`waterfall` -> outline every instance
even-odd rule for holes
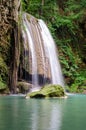
[[[44,43],[44,47],[46,55],[46,57],[48,57],[51,70],[51,81],[52,79],[51,83],[54,84],[59,84],[63,86],[63,78],[60,65],[59,60],[57,56],[56,50],[55,43],[46,25],[42,20],[39,20],[39,24],[41,28],[41,34],[44,42],[42,43]]]
[[[31,27],[31,26],[28,21],[26,17],[26,15],[24,15],[24,20],[23,21],[25,29],[27,36],[28,43],[30,48],[32,61],[32,84],[35,84],[33,85],[38,86],[38,81],[37,68],[37,60],[35,50],[34,42],[35,42],[33,37],[33,33]]]
[[[64,86],[64,82],[62,74],[61,67],[59,62],[58,55],[54,40],[53,39],[46,25],[42,20],[34,18],[34,17],[28,14],[24,13],[23,16],[23,26],[24,26],[22,30],[23,40],[25,50],[27,50],[28,54],[27,52],[28,58],[27,58],[29,66],[28,72],[30,76],[31,75],[31,83],[35,88],[40,87],[46,84],[58,84],[62,86]],[[28,81],[29,83],[29,78]]]

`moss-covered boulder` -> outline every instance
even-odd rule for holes
[[[63,87],[62,87],[59,85],[47,85],[43,87],[43,89],[42,87],[40,91],[34,92],[27,94],[26,98],[27,97],[34,98],[40,98],[53,97],[64,97],[65,95],[65,93]]]
[[[31,89],[32,85],[32,84],[29,83],[24,81],[21,81],[17,83],[17,93],[26,93]]]

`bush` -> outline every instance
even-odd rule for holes
[[[6,85],[2,80],[0,76],[0,90],[6,89],[7,86]]]
[[[8,68],[5,62],[4,63],[4,59],[0,56],[0,77],[1,81],[4,80],[2,81],[6,81],[8,76]]]

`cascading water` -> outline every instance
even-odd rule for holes
[[[45,23],[41,20],[39,20],[30,15],[29,15],[25,13],[23,16],[23,21],[24,29],[22,29],[23,40],[24,42],[25,50],[28,50],[28,60],[29,68],[28,72],[30,76],[31,74],[32,79],[30,80],[32,80],[31,84],[36,88],[42,86],[46,84],[58,84],[62,86],[64,86],[64,82],[63,78],[59,61],[59,59],[58,59],[55,45],[54,41]],[[28,80],[29,82],[29,79]]]
[[[32,32],[31,27],[26,17],[26,15],[24,15],[24,20],[23,21],[26,33],[27,36],[27,40],[30,48],[32,61],[32,84],[35,84],[33,85],[38,86],[38,81],[37,68],[37,63],[35,51],[34,40]]]
[[[51,70],[51,83],[54,84],[59,84],[63,86],[63,79],[60,65],[59,60],[56,53],[56,49],[54,41],[46,25],[42,20],[39,20],[39,24],[41,28],[41,34],[43,39],[44,47],[46,55],[46,57],[48,57]]]

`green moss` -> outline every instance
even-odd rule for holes
[[[60,97],[65,96],[64,89],[59,85],[48,85],[44,86],[40,91],[29,93],[31,94],[28,94],[26,95],[32,98],[36,97],[34,98],[40,98],[53,97]]]
[[[28,96],[32,98],[45,98],[46,97],[45,94],[42,93],[38,91],[36,92],[31,92],[31,93],[26,96]]]
[[[6,87],[6,84],[1,81],[0,82],[0,90],[6,89],[7,85]]]

